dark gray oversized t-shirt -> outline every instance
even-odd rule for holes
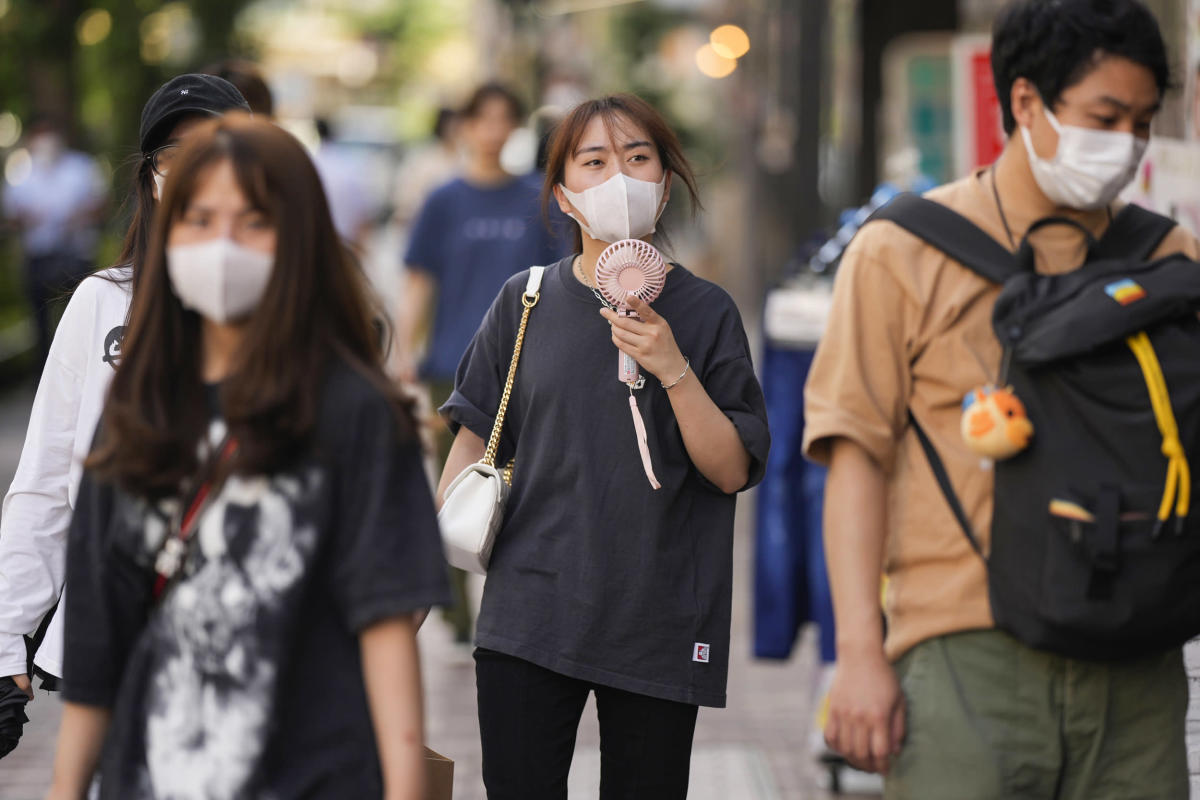
[[[291,465],[268,475],[231,475],[212,496],[176,582],[154,605],[155,560],[170,519],[179,512],[179,497],[149,503],[85,472],[68,537],[64,699],[113,710],[100,771],[102,800],[157,798],[307,798],[311,800],[382,797],[382,777],[361,663],[359,633],[374,622],[447,602],[449,594],[434,508],[416,438],[400,429],[391,401],[349,363],[331,363],[318,400],[316,423],[309,442]],[[208,442],[217,447],[225,424],[215,421]]]
[[[667,393],[652,375],[636,394],[661,490],[652,490],[642,469],[628,401],[629,389],[617,379],[618,354],[596,297],[573,276],[568,258],[545,271],[539,304],[532,311],[500,447],[499,463],[516,457],[512,493],[490,563],[477,630],[477,645],[532,662],[564,675],[649,696],[698,705],[724,707],[728,664],[735,496],[722,493],[701,476],[688,457]],[[766,412],[740,316],[731,298],[720,288],[675,265],[653,307],[670,325],[677,343],[714,402],[734,424],[751,457],[750,486],[760,480],[769,445]],[[513,351],[528,271],[507,281],[459,364],[455,391],[441,410],[456,430],[462,424],[485,440],[489,437]]]

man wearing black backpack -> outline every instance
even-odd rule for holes
[[[919,800],[1185,798],[1189,792],[1183,725],[1189,695],[1179,643],[1200,631],[1200,606],[1187,593],[1200,584],[1200,524],[1191,530],[1189,445],[1200,447],[1200,414],[1183,413],[1200,401],[1200,358],[1176,356],[1200,338],[1197,240],[1157,215],[1123,206],[1115,197],[1134,176],[1170,78],[1166,50],[1156,20],[1139,0],[1018,0],[1001,11],[994,28],[992,64],[1009,142],[997,163],[927,195],[903,198],[861,229],[840,263],[831,317],[806,386],[806,453],[830,466],[825,507],[826,550],[837,619],[838,659],[825,733],[828,744],[858,766],[886,774],[885,797]],[[886,634],[878,607],[883,567]]]

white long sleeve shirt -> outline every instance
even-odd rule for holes
[[[24,636],[32,634],[63,591],[67,534],[83,469],[120,351],[131,293],[128,279],[129,268],[114,268],[89,277],[80,283],[62,316],[37,390],[20,460],[0,517],[0,677],[23,673],[27,670]],[[62,676],[62,614],[55,615],[34,661],[49,674]]]

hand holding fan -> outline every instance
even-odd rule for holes
[[[596,286],[606,300],[613,305],[620,316],[638,317],[628,306],[628,297],[635,296],[648,303],[657,299],[665,284],[666,272],[664,260],[658,250],[643,240],[627,239],[610,244],[599,256],[595,272]],[[647,433],[633,394],[638,378],[638,365],[632,356],[619,352],[619,380],[629,386],[630,392],[629,402],[644,470],[653,489],[662,488],[654,473],[649,451]]]
[[[665,284],[666,271],[664,261],[658,250],[648,243],[637,239],[625,239],[609,245],[600,255],[597,261],[595,275],[597,289],[616,309],[619,316],[636,317],[636,313],[629,309],[627,302],[629,296],[633,295],[648,303],[657,299]],[[619,363],[619,381],[629,384],[636,382],[638,375],[638,366],[632,356],[620,352]]]

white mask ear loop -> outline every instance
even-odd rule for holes
[[[659,202],[659,206],[655,216],[655,229],[650,232],[656,232],[658,222],[664,212],[669,200],[669,187],[667,183],[671,172],[670,170],[664,168],[664,172],[663,176],[657,184],[662,187],[661,194],[661,198]]]
[[[1047,104],[1043,103],[1043,110],[1046,117],[1057,134],[1061,136],[1063,131],[1063,127]]]

